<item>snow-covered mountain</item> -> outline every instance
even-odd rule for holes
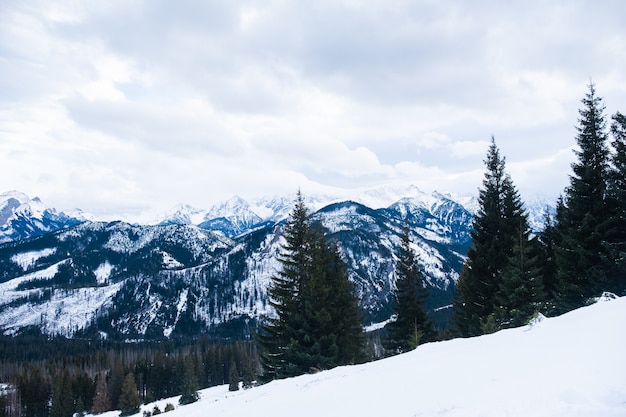
[[[34,200],[16,194],[6,198],[6,217],[14,231],[17,225],[45,225],[52,233],[44,234],[42,227],[20,238],[0,245],[0,329],[7,334],[17,334],[32,325],[49,334],[93,336],[103,334],[123,338],[156,338],[194,335],[204,332],[244,335],[260,315],[273,314],[267,302],[266,291],[272,276],[278,269],[277,256],[281,248],[283,222],[293,207],[295,196],[280,196],[249,201],[236,197],[205,210],[180,205],[154,225],[132,225],[122,222],[96,222],[56,215],[65,222],[42,222],[57,213]],[[450,304],[456,280],[469,244],[474,198],[424,191],[411,187],[386,187],[356,192],[349,196],[305,196],[307,206],[326,227],[329,237],[337,241],[360,302],[364,324],[384,321],[391,315],[390,293],[394,283],[395,258],[404,219],[411,225],[414,248],[427,275],[430,291],[427,307],[437,323],[444,324],[451,309],[440,308]]]
[[[178,397],[143,405],[140,412],[153,410],[155,405],[162,411],[168,403],[177,406],[168,416],[200,417],[210,415],[229,416],[300,416],[304,417],[331,416],[443,416],[456,417],[479,416],[489,417],[512,416],[537,417],[616,417],[626,415],[626,359],[626,327],[622,325],[626,312],[626,297],[611,300],[609,296],[600,302],[554,318],[539,318],[526,326],[480,337],[425,344],[408,353],[362,365],[340,367],[331,370],[273,382],[246,390],[230,392],[227,385],[201,390],[199,402],[184,406],[178,406]],[[116,417],[120,412],[107,412],[98,416]]]
[[[17,191],[11,191],[0,194],[0,243],[19,240],[40,235],[79,223],[81,220],[58,212],[54,209],[46,207],[42,201],[36,197],[31,199],[26,195]]]
[[[293,207],[293,198],[283,197],[248,202],[238,197],[203,213],[202,228],[189,223],[193,216],[177,216],[181,224],[173,221],[151,226],[131,225],[121,222],[87,222],[52,233],[0,246],[0,328],[6,333],[15,335],[30,325],[50,334],[89,335],[107,334],[125,338],[158,338],[228,330],[241,335],[261,315],[272,313],[267,301],[266,291],[272,276],[279,267],[276,259],[281,247],[283,221]],[[470,241],[471,214],[460,205],[440,194],[420,195],[415,193],[386,207],[374,209],[353,201],[346,201],[325,205],[330,197],[310,199],[310,208],[322,207],[313,214],[327,227],[329,236],[338,242],[360,301],[365,323],[383,321],[390,316],[390,292],[393,285],[393,270],[403,222],[406,217],[412,227],[414,246],[428,275],[431,291],[428,306],[434,314],[436,308],[449,304],[462,261]],[[436,320],[444,322],[444,315]]]

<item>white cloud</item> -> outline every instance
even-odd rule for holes
[[[390,181],[413,182],[426,189],[474,192],[482,180],[483,160],[492,133],[521,189],[554,192],[568,175],[570,157],[557,156],[573,145],[579,106],[591,75],[601,96],[607,97],[607,115],[626,100],[625,43],[619,2],[517,1],[496,4],[482,1],[388,2],[319,1],[311,3],[267,2],[261,7],[252,1],[216,2],[93,2],[88,5],[71,0],[53,2],[5,2],[0,5],[0,148],[9,158],[0,165],[0,189],[19,189],[66,207],[65,203],[95,211],[136,213],[187,202],[205,206],[227,196],[290,191],[296,188],[358,187]]]

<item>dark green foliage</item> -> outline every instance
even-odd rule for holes
[[[66,370],[56,377],[53,385],[51,406],[50,411],[50,417],[64,417],[72,415],[75,411],[74,402],[72,396],[72,390],[69,372]]]
[[[135,378],[132,372],[129,372],[124,379],[118,405],[121,412],[120,416],[125,416],[134,414],[138,412],[141,402],[138,392]]]
[[[284,235],[286,242],[279,258],[282,268],[272,279],[268,292],[271,304],[277,313],[277,317],[269,317],[261,327],[258,339],[264,350],[263,358],[264,379],[268,380],[298,375],[316,369],[324,369],[361,360],[362,333],[356,300],[337,247],[327,242],[322,231],[322,227],[311,223],[302,196],[299,192],[295,206],[285,226]]]
[[[106,381],[106,377],[104,373],[99,373],[97,377],[96,387],[93,401],[92,412],[95,414],[99,414],[111,410],[111,401],[109,396],[107,383]]]
[[[239,389],[239,374],[235,360],[231,357],[229,369],[229,391],[238,391]]]
[[[7,409],[8,403],[8,399],[6,395],[0,395],[0,417],[8,417]]]
[[[518,238],[515,243],[508,264],[502,274],[500,286],[496,296],[496,309],[494,313],[495,323],[499,328],[517,327],[526,324],[535,313],[540,310],[541,304],[545,299],[543,280],[543,272],[541,262],[541,248],[537,239],[529,239],[530,232],[525,224],[521,224],[518,233]]]
[[[182,381],[182,393],[178,403],[181,405],[185,405],[195,402],[200,398],[197,391],[198,387],[198,382],[196,370],[197,365],[195,359],[192,355],[188,355],[184,362],[184,369]]]
[[[601,291],[611,261],[607,243],[607,235],[610,224],[611,213],[607,201],[607,182],[609,175],[609,152],[602,99],[596,95],[594,85],[590,84],[588,93],[582,101],[584,107],[579,110],[580,117],[576,141],[579,149],[575,151],[578,160],[572,165],[573,173],[570,177],[570,185],[565,191],[564,199],[557,212],[559,243],[556,249],[558,269],[559,289],[558,302],[562,312],[583,305],[587,299]]]
[[[538,260],[543,277],[543,283],[546,299],[553,300],[558,292],[557,269],[555,249],[557,242],[557,237],[556,228],[553,217],[546,208],[544,215],[544,222],[543,229],[537,234],[537,243],[539,244],[540,254]]]
[[[611,158],[611,169],[609,173],[608,190],[608,198],[611,215],[607,239],[609,247],[609,258],[613,263],[613,267],[607,273],[606,289],[622,295],[626,295],[626,117],[618,111],[612,118],[611,130],[613,154]]]
[[[29,365],[22,370],[23,372],[16,377],[17,385],[20,393],[23,417],[32,417],[47,416],[49,412],[49,404],[52,392],[51,382],[47,375],[44,374],[40,368]]]
[[[424,275],[419,266],[414,252],[411,246],[410,231],[406,221],[403,230],[401,244],[398,251],[398,258],[395,271],[396,283],[393,291],[395,320],[386,325],[387,337],[384,344],[385,348],[397,353],[406,352],[415,348],[420,343],[434,340],[436,336],[433,326],[425,312],[425,301],[428,295]]]
[[[466,261],[461,272],[457,286],[457,297],[454,303],[454,322],[458,333],[462,336],[475,336],[483,333],[483,321],[493,314],[496,302],[495,298],[502,281],[502,273],[508,265],[512,252],[520,222],[527,224],[526,216],[520,197],[510,177],[505,171],[505,158],[501,156],[493,138],[485,160],[486,170],[482,188],[479,191],[479,209],[473,220],[472,245],[468,251]]]

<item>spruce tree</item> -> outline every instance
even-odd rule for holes
[[[321,224],[312,224],[302,194],[298,193],[295,206],[284,228],[284,244],[279,259],[282,268],[273,277],[269,289],[270,303],[276,311],[276,317],[267,318],[261,325],[258,340],[263,349],[262,360],[264,371],[263,379],[268,380],[294,376],[316,369],[326,369],[360,360],[362,344],[361,329],[356,300],[343,263],[336,246],[326,241]]]
[[[558,287],[555,248],[557,244],[556,235],[556,226],[553,217],[547,208],[544,214],[544,220],[543,229],[537,234],[537,241],[539,245],[540,255],[539,260],[543,278],[543,283],[545,294],[547,300],[554,300]]]
[[[239,389],[239,381],[240,379],[239,374],[234,356],[231,355],[231,358],[229,362],[229,391],[238,391]]]
[[[74,405],[72,395],[72,390],[69,372],[66,369],[62,374],[58,375],[55,381],[53,388],[52,399],[50,411],[50,417],[65,417],[74,413]]]
[[[418,264],[415,253],[411,247],[410,230],[408,225],[405,221],[402,234],[395,271],[396,279],[393,294],[395,319],[385,326],[387,333],[387,337],[384,343],[385,348],[398,353],[406,352],[415,348],[419,343],[433,340],[435,336],[434,328],[425,311],[425,304],[427,296],[427,290],[424,275]]]
[[[126,416],[134,414],[139,412],[140,407],[141,403],[139,395],[138,396],[137,388],[134,376],[132,372],[129,372],[126,376],[123,382],[122,387],[121,393],[119,401],[119,407],[121,412],[120,416]]]
[[[613,151],[611,159],[611,166],[608,184],[608,198],[610,203],[611,217],[609,228],[609,234],[607,238],[610,246],[610,256],[613,266],[607,275],[607,284],[605,289],[626,296],[626,116],[618,112],[612,116],[611,133],[613,139],[611,143]]]
[[[197,390],[198,388],[198,384],[196,370],[196,364],[193,355],[189,354],[184,360],[183,368],[184,366],[181,396],[179,400],[179,405],[186,405],[198,401],[199,397]]]
[[[507,267],[514,245],[520,221],[526,223],[526,217],[520,197],[510,177],[505,171],[505,158],[500,156],[500,152],[493,137],[485,160],[486,170],[482,187],[479,191],[479,209],[473,219],[472,242],[457,284],[453,318],[456,330],[462,336],[475,336],[483,333],[483,326],[488,317],[494,312],[496,302],[495,295],[501,284],[503,270]]]
[[[96,389],[93,401],[92,413],[99,414],[111,410],[111,403],[110,398],[108,393],[108,389],[106,381],[106,377],[104,373],[100,373],[97,377],[96,385]]]
[[[558,208],[558,224],[559,244],[556,249],[558,270],[559,290],[558,300],[561,312],[581,306],[590,297],[601,291],[610,264],[607,242],[607,236],[611,215],[607,201],[607,182],[609,174],[609,149],[607,143],[608,137],[605,131],[604,106],[601,98],[596,95],[594,84],[590,84],[588,92],[582,102],[584,106],[579,112],[580,116],[576,140],[578,148],[575,152],[578,159],[572,166],[573,173],[570,177],[570,185],[566,188],[563,203]]]
[[[261,331],[258,335],[258,340],[263,350],[261,358],[264,371],[263,379],[267,380],[284,378],[297,375],[303,372],[300,364],[296,364],[289,358],[292,350],[298,350],[299,338],[298,331],[303,325],[303,304],[300,296],[303,282],[307,279],[308,262],[306,248],[309,230],[308,219],[309,214],[304,202],[302,194],[298,192],[295,205],[285,225],[283,235],[285,241],[278,259],[282,267],[273,277],[268,289],[269,303],[276,312],[276,317],[267,317],[260,327]]]
[[[540,261],[540,247],[536,239],[530,239],[530,228],[521,221],[517,233],[517,237],[507,266],[502,273],[501,282],[496,297],[496,309],[494,313],[496,323],[499,328],[517,327],[526,324],[535,312],[539,311],[541,302],[545,301],[545,295],[543,281],[543,273]]]

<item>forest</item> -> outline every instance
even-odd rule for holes
[[[259,323],[257,335],[248,340],[212,339],[125,342],[87,339],[47,338],[36,331],[16,337],[0,336],[0,380],[17,388],[17,396],[1,395],[0,416],[66,416],[77,413],[121,410],[123,416],[135,413],[141,403],[181,395],[181,404],[197,400],[197,391],[210,386],[228,384],[231,390],[250,387],[254,384],[405,352],[426,341],[475,336],[525,324],[535,315],[556,316],[584,305],[604,292],[626,295],[626,117],[618,112],[607,121],[603,102],[592,83],[579,111],[575,156],[569,184],[557,202],[556,213],[546,212],[543,231],[531,232],[523,202],[493,136],[486,156],[484,181],[478,191],[479,208],[473,220],[472,242],[457,283],[452,326],[438,333],[424,312],[426,293],[425,279],[406,229],[397,253],[394,316],[382,331],[364,335],[358,315],[357,301],[335,243],[324,238],[322,225],[313,224],[300,194],[286,225],[284,250],[279,259],[282,270],[274,276],[268,294],[277,315]],[[167,411],[155,409],[151,415]]]

